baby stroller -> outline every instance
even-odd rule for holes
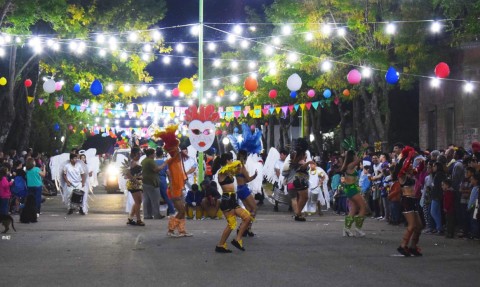
[[[75,209],[79,209],[81,215],[82,214],[83,215],[84,214],[82,209],[83,203],[83,198],[85,193],[83,190],[75,188],[76,189],[73,189],[70,201],[70,208],[68,214],[72,214]]]

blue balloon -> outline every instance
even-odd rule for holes
[[[97,79],[93,81],[90,87],[90,89],[91,93],[95,96],[101,95],[103,91],[103,87],[101,83],[98,79]]]
[[[296,98],[297,96],[297,95],[296,91],[291,91],[290,95],[292,98]]]
[[[78,83],[76,83],[73,88],[74,92],[79,93],[81,89],[80,84]]]
[[[387,71],[386,75],[385,76],[386,82],[389,84],[393,84],[391,85],[398,83],[399,79],[399,74],[394,67],[390,67]]]
[[[55,131],[59,131],[60,129],[60,125],[57,123],[54,124],[54,129]]]
[[[234,133],[238,133],[239,130],[238,127],[235,127],[234,129]]]
[[[330,98],[332,94],[330,89],[326,89],[323,93],[323,96],[326,98]]]

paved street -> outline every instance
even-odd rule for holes
[[[342,238],[340,233],[344,218],[328,212],[323,216],[309,216],[307,222],[294,222],[284,205],[279,213],[273,213],[270,203],[260,207],[258,219],[254,226],[257,237],[244,239],[245,253],[228,244],[235,251],[231,254],[216,254],[214,248],[226,223],[222,220],[188,221],[187,228],[195,237],[174,239],[166,237],[167,220],[147,220],[145,227],[126,226],[123,194],[107,194],[97,189],[88,216],[71,215],[67,218],[59,196],[47,199],[43,206],[43,213],[36,224],[21,224],[15,215],[17,232],[10,231],[0,242],[2,281],[1,286],[94,286],[330,286],[436,286],[474,286],[480,277],[478,270],[480,266],[480,242],[423,235],[420,242],[425,256],[421,258],[405,258],[397,256],[395,249],[399,244],[403,227],[390,226],[373,219],[367,219],[365,225],[367,238]]]

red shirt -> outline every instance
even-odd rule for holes
[[[454,213],[455,209],[454,208],[454,200],[455,196],[453,190],[451,189],[447,189],[449,190],[444,191],[443,196],[443,203],[444,211],[449,214]]]

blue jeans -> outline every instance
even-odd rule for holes
[[[0,198],[0,214],[3,215],[8,215],[9,213],[9,205],[10,199],[8,198]]]
[[[393,224],[398,224],[400,223],[401,215],[401,209],[400,202],[398,201],[390,201],[390,214],[391,212],[390,222]]]
[[[441,202],[438,200],[432,200],[431,205],[431,215],[435,223],[436,227],[436,229],[438,232],[442,232],[443,230],[441,210]]]
[[[38,186],[40,187],[28,187],[28,191],[29,193],[34,195],[36,204],[36,212],[39,213],[40,213],[41,209],[42,191],[42,186]]]
[[[165,176],[161,176],[159,177],[160,187],[160,192],[161,196],[167,204],[168,208],[167,211],[168,215],[173,214],[175,213],[175,209],[173,203],[169,198],[167,194],[167,183],[166,178]]]

